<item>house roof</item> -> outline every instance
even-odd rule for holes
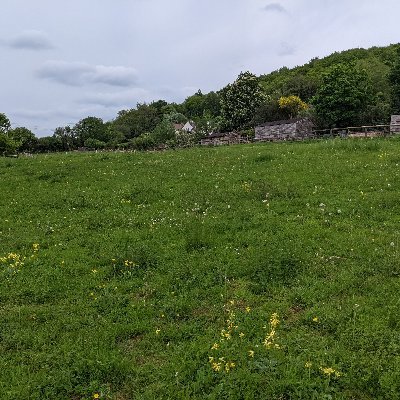
[[[173,126],[175,130],[181,130],[183,128],[184,124],[174,123],[173,122]]]

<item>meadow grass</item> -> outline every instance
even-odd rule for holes
[[[399,264],[400,182],[400,141],[396,138],[383,139],[335,140],[305,143],[273,143],[142,153],[75,153],[40,155],[27,159],[0,158],[0,399],[7,399],[271,399],[400,399],[400,268]]]

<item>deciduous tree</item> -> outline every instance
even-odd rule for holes
[[[0,113],[0,131],[1,133],[5,133],[9,130],[11,126],[10,121],[7,116],[3,113]]]
[[[309,107],[306,103],[301,100],[300,97],[293,95],[289,96],[284,96],[280,97],[278,101],[279,107],[285,114],[288,118],[294,118],[298,116],[301,112],[307,110]]]
[[[400,114],[400,44],[396,51],[396,59],[390,71],[389,76],[389,80],[391,84],[391,104],[392,112],[396,114]]]
[[[372,98],[367,73],[363,70],[356,68],[354,64],[350,63],[336,64],[328,70],[323,76],[322,83],[316,94],[312,100],[317,116],[321,121],[322,125],[329,127],[343,127],[360,124],[362,116]]]
[[[240,129],[248,127],[253,118],[255,111],[263,102],[266,98],[258,79],[255,75],[247,71],[248,72],[241,72],[236,80],[232,84],[228,84],[221,92],[221,109],[222,117],[224,118],[227,129]]]
[[[102,118],[92,117],[86,117],[78,122],[73,128],[74,134],[80,146],[83,146],[85,141],[90,138],[105,142],[108,140],[106,127],[103,122]]]
[[[32,131],[24,127],[17,127],[8,131],[8,135],[17,145],[17,150],[20,151],[33,151],[33,150],[37,141],[37,139]]]

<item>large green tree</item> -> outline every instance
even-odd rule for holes
[[[142,104],[137,104],[136,109],[123,110],[119,112],[117,118],[113,122],[115,130],[123,134],[126,139],[131,139],[145,133],[150,132],[162,121],[162,114],[160,114],[160,107],[151,105],[144,103]]]
[[[17,151],[33,151],[37,142],[37,138],[35,137],[34,133],[27,128],[23,127],[17,127],[8,131],[8,137],[12,139],[17,145]]]
[[[389,79],[391,86],[391,104],[392,112],[396,114],[400,114],[400,45],[397,46],[396,53],[396,58],[391,68],[389,75]]]
[[[221,92],[221,113],[225,123],[225,129],[240,129],[249,127],[257,108],[264,102],[266,97],[263,91],[258,78],[253,74],[247,71],[248,72],[241,72],[236,80],[232,84],[228,84]]]
[[[365,70],[358,68],[352,63],[343,63],[332,66],[323,76],[322,83],[311,102],[314,105],[316,114],[322,126],[327,127],[343,127],[360,124],[364,114],[371,100],[371,91],[368,76]]]
[[[11,126],[10,121],[7,116],[3,113],[0,113],[0,131],[1,133],[5,133],[9,130]]]
[[[59,140],[61,144],[62,150],[66,151],[71,150],[75,148],[77,143],[76,142],[75,133],[73,129],[69,126],[64,126],[66,127],[57,127],[54,131],[53,137],[58,140]]]
[[[104,124],[102,118],[92,117],[86,117],[78,122],[78,123],[74,125],[73,130],[75,136],[79,145],[82,147],[87,139],[95,139],[99,141],[106,142],[108,141],[107,132],[106,126]]]
[[[0,131],[0,155],[5,154],[12,154],[16,152],[18,145],[15,141],[8,137],[8,135]]]
[[[220,110],[221,106],[219,94],[212,91],[204,95],[199,89],[195,94],[186,98],[182,105],[184,109],[184,113],[189,119],[202,118],[206,116],[216,117],[220,114]]]

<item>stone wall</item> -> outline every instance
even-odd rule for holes
[[[245,142],[241,135],[236,132],[228,132],[226,133],[215,133],[207,136],[202,139],[201,140],[201,144],[204,145],[210,145],[217,146],[215,145],[236,144]]]
[[[391,116],[390,131],[392,133],[400,133],[400,115],[393,115]]]
[[[300,138],[310,136],[313,128],[312,122],[308,119],[304,118],[305,119],[294,119],[290,120],[269,122],[255,127],[255,140],[282,140]]]

